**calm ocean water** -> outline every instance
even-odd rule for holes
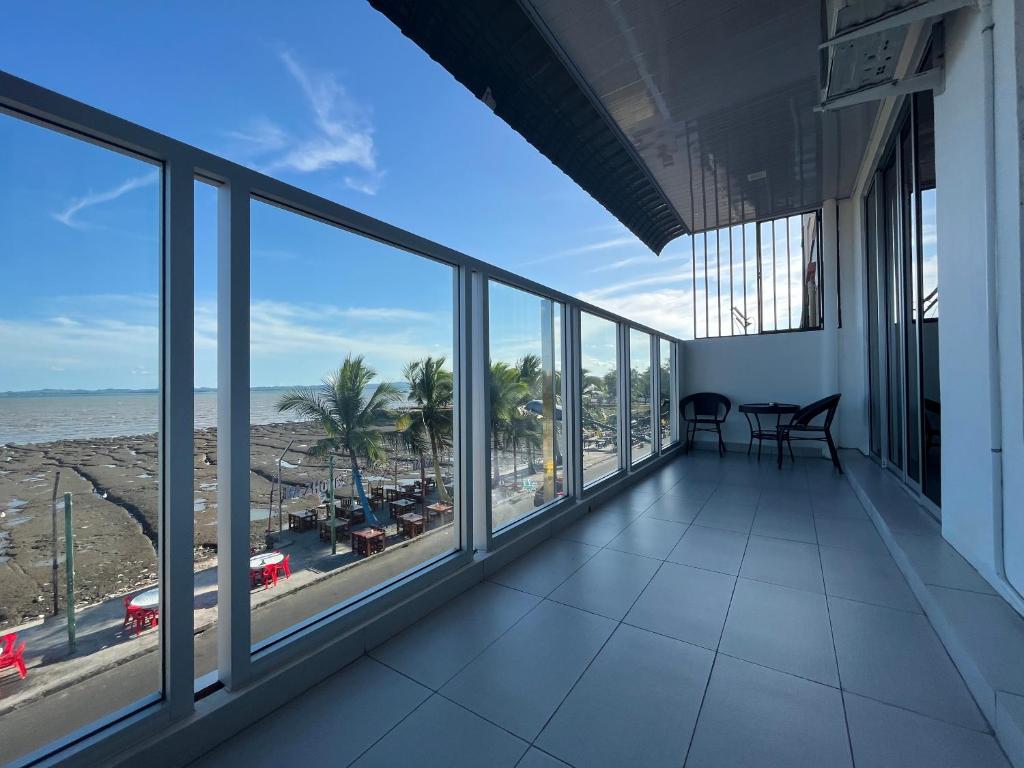
[[[158,425],[158,398],[157,393],[111,393],[20,395],[0,397],[0,443],[35,443],[66,439],[121,436],[154,433]],[[279,413],[275,405],[284,389],[253,389],[250,393],[250,424],[278,423],[299,420],[288,413]],[[217,426],[216,392],[197,392],[194,396],[195,428]]]

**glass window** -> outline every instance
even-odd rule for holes
[[[453,273],[450,267],[256,200],[251,205],[250,514],[252,638],[256,644],[313,615],[354,598],[456,548],[453,463]],[[282,590],[297,592],[293,599],[277,600]]]
[[[695,235],[693,241],[692,279],[694,287],[694,336],[700,338],[803,329],[822,328],[822,305],[820,285],[820,212],[815,211],[777,219],[722,228]]]
[[[671,383],[673,374],[671,364],[672,359],[671,348],[671,342],[665,339],[659,339],[659,413],[660,439],[662,447],[666,447],[672,443],[671,419],[672,415],[671,390]]]
[[[0,635],[15,634],[14,647],[27,667],[26,678],[4,669],[0,683],[0,764],[12,761],[122,708],[160,695],[158,548],[159,543],[161,187],[158,166],[4,115],[0,117],[0,246],[4,272],[0,284],[0,549]]]
[[[557,302],[493,281],[489,285],[490,421],[492,529],[498,530],[564,495],[563,466],[565,432],[562,421],[563,384],[561,355],[562,345],[562,306]]]
[[[630,329],[629,338],[630,368],[630,417],[631,439],[631,459],[634,464],[652,454],[653,430],[652,416],[651,347],[651,338],[649,334],[635,329]]]
[[[582,311],[580,328],[582,371],[581,375],[582,395],[582,452],[584,485],[588,485],[619,471],[618,408],[618,360],[617,325],[610,321]]]

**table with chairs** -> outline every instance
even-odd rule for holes
[[[125,615],[122,628],[128,630],[134,629],[136,636],[146,629],[153,628],[159,625],[159,588],[155,587],[137,594],[124,596]]]
[[[254,555],[250,558],[249,565],[250,581],[251,587],[262,585],[265,589],[277,585],[278,577],[290,578],[290,556],[277,551],[272,551]]]

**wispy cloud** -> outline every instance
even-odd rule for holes
[[[63,210],[52,213],[52,218],[69,227],[81,230],[89,229],[92,225],[77,218],[82,211],[101,204],[111,202],[134,190],[149,186],[156,183],[159,177],[158,172],[155,170],[143,175],[127,179],[114,188],[98,192],[91,192],[81,197],[72,199]]]
[[[628,235],[611,238],[565,250],[522,262],[523,265],[539,264],[570,257],[608,250],[628,245],[636,245],[640,242],[634,235]]]
[[[260,169],[270,173],[285,171],[311,173],[345,167],[353,169],[341,178],[345,186],[372,196],[379,191],[385,172],[378,167],[373,125],[368,110],[353,99],[334,73],[310,69],[302,64],[289,50],[279,54],[282,63],[297,85],[312,114],[313,120],[312,131],[299,135],[293,135],[269,118],[263,117],[253,120],[243,129],[229,132],[229,138],[246,146],[250,154],[257,158]]]

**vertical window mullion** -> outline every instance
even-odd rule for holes
[[[490,387],[488,280],[483,273],[475,271],[469,275],[471,296],[469,314],[469,321],[471,325],[470,376],[470,399],[473,458],[469,465],[472,476],[470,491],[472,500],[471,513],[472,549],[488,552],[491,546],[492,516],[492,502],[489,484],[491,476]]]
[[[792,251],[790,233],[790,226],[792,217],[787,217],[786,221],[787,262],[787,329],[792,329],[792,284],[791,280],[792,272]]]
[[[193,494],[194,472],[193,448],[194,396],[194,188],[192,164],[176,156],[163,168],[163,239],[161,300],[161,361],[160,486],[161,494],[159,535],[161,610],[160,645],[165,697],[173,720],[181,718],[192,712],[194,668],[193,625],[194,593],[192,568],[194,547]]]
[[[250,589],[248,572],[250,497],[249,478],[250,444],[249,425],[250,345],[249,341],[250,267],[250,195],[244,185],[237,181],[230,181],[218,190],[218,437],[217,446],[218,468],[218,669],[221,680],[229,690],[245,686],[250,673]]]

